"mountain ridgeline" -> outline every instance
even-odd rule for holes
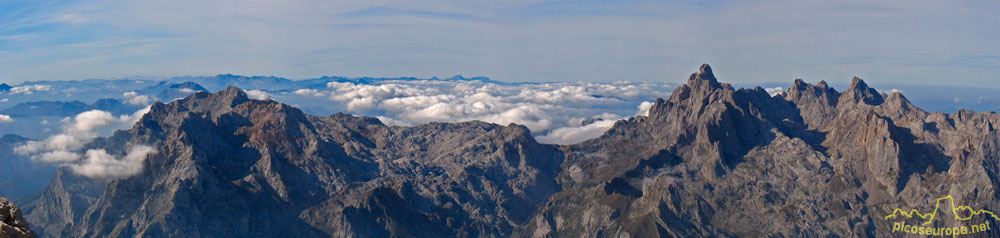
[[[847,89],[839,92],[823,82],[814,85],[798,80],[785,92],[773,97],[762,88],[738,89],[718,81],[706,64],[665,100],[657,99],[647,115],[621,120],[600,137],[570,146],[538,144],[526,127],[513,124],[505,126],[482,122],[432,123],[409,127],[386,126],[375,118],[338,114],[320,118],[271,100],[252,100],[235,86],[216,93],[199,92],[168,104],[156,103],[134,127],[86,145],[123,156],[132,146],[143,145],[154,147],[137,175],[114,179],[92,179],[61,169],[40,196],[23,207],[34,231],[45,237],[576,237],[729,237],[746,236],[879,237],[892,235],[892,221],[884,218],[898,208],[925,208],[947,194],[971,208],[1000,211],[1000,135],[995,128],[1000,116],[991,112],[928,113],[916,107],[898,92],[882,94],[855,77]],[[960,226],[959,220],[935,219],[932,226]]]

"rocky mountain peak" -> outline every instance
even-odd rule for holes
[[[220,97],[220,100],[225,99],[225,101],[229,101],[232,106],[238,105],[248,100],[247,94],[242,90],[234,86],[229,86],[224,90],[216,94]]]
[[[686,85],[687,85],[693,88],[705,88],[714,89],[721,88],[721,86],[714,75],[711,68],[708,64],[702,64],[700,67],[698,72],[691,74]]]
[[[236,87],[230,86],[224,90],[214,93],[210,93],[202,91],[197,92],[185,98],[167,104],[157,103],[152,106],[149,114],[157,115],[161,114],[165,115],[177,112],[189,111],[199,113],[207,112],[214,116],[217,116],[232,111],[232,109],[250,100],[245,92]]]
[[[796,78],[793,82],[793,86],[789,89],[803,89],[809,85],[803,81],[801,78]]]
[[[825,80],[821,80],[816,86],[823,89],[828,89],[829,87],[827,83],[826,84]]]
[[[0,83],[0,92],[4,92],[9,91],[12,87],[8,85],[5,83]]]
[[[895,92],[891,92],[885,99],[885,102],[888,103],[892,104],[909,105],[910,103],[908,99],[901,93],[903,92],[893,91]]]
[[[730,91],[734,91],[730,85],[719,83],[713,73],[711,67],[707,64],[703,64],[699,69],[699,71],[691,74],[687,82],[683,85],[675,89],[667,102],[675,104],[684,102],[690,98],[696,101],[708,98],[717,98],[714,93],[718,90],[723,89]]]
[[[884,100],[883,96],[876,90],[870,87],[861,79],[857,77],[853,77],[850,85],[841,96],[840,101],[854,104],[861,103],[874,106],[882,104]]]
[[[807,126],[815,129],[823,126],[837,114],[836,108],[840,93],[828,86],[824,80],[816,85],[811,85],[800,79],[796,79],[793,84],[783,96],[787,100],[793,102],[799,110],[801,116]]]
[[[702,64],[699,69],[698,75],[701,76],[706,79],[716,80],[711,68],[710,65],[706,64]]]
[[[836,106],[838,98],[841,94],[828,86],[824,80],[815,85],[808,84],[803,79],[796,79],[786,93],[785,97],[794,101],[801,101],[801,97],[824,98],[824,102],[830,106]]]

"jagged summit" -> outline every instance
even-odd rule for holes
[[[242,90],[234,86],[230,86],[223,90],[215,93],[209,93],[204,91],[200,91],[180,100],[169,103],[169,105],[183,105],[183,107],[192,111],[205,112],[210,112],[216,115],[223,113],[241,104],[250,100],[247,94]],[[165,106],[163,103],[155,103],[151,109],[151,111],[155,111]]]
[[[815,85],[820,88],[825,89],[829,88],[829,87],[825,80],[822,80]]]
[[[674,104],[681,103],[691,98],[696,100],[711,97],[715,94],[716,91],[722,89],[722,90],[733,91],[732,87],[729,84],[719,83],[713,73],[711,67],[707,64],[703,64],[699,69],[699,71],[691,74],[687,82],[683,85],[677,87],[666,102]],[[658,99],[654,106],[662,104],[660,99]]]
[[[702,64],[700,67],[698,72],[692,74],[689,78],[689,80],[699,79],[703,79],[713,81],[717,81],[717,80],[714,75],[710,66],[710,65],[706,64]]]
[[[247,94],[241,89],[237,87],[233,86],[229,86],[225,89],[216,94],[220,95],[219,96],[227,98],[231,98],[234,100],[242,102],[243,101],[247,100],[248,98]]]
[[[789,87],[789,90],[800,91],[806,91],[810,88],[820,89],[820,91],[825,92],[831,92],[827,90],[832,90],[832,92],[837,92],[829,87],[827,83],[823,80],[814,85],[810,84],[806,82],[800,78],[796,78],[793,82],[792,87]]]
[[[798,89],[803,89],[809,85],[805,82],[805,81],[800,78],[796,78],[793,82],[793,86],[789,89],[793,88]]]
[[[843,93],[840,100],[841,102],[856,103],[863,103],[869,105],[878,105],[884,103],[884,98],[878,91],[873,88],[871,88],[861,79],[857,77],[853,77],[850,85]]]
[[[687,85],[693,88],[703,88],[702,85],[706,85],[705,88],[710,89],[716,89],[722,87],[717,80],[712,71],[711,67],[707,64],[702,64],[700,67],[698,72],[691,74],[686,85]]]
[[[829,87],[824,80],[815,85],[809,84],[801,79],[796,79],[791,87],[784,93],[781,96],[786,100],[793,103],[799,111],[807,127],[815,129],[823,127],[828,122],[837,114],[836,109],[840,95],[835,89]]]

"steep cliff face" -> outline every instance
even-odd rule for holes
[[[274,101],[252,100],[233,86],[217,93],[200,92],[168,104],[155,104],[135,127],[89,144],[88,148],[102,148],[114,155],[125,155],[131,146],[144,145],[154,148],[137,174],[119,178],[92,179],[61,170],[29,211],[28,220],[46,237],[160,236],[269,237],[280,236],[333,237],[611,237],[732,237],[745,236],[844,237],[883,237],[893,235],[889,216],[896,208],[929,210],[936,199],[951,195],[958,204],[991,211],[999,211],[1000,134],[995,128],[1000,116],[991,112],[928,113],[914,106],[900,93],[880,93],[856,77],[842,93],[822,82],[813,85],[797,79],[786,92],[773,97],[761,88],[739,89],[718,81],[708,65],[704,65],[666,99],[657,99],[647,115],[620,121],[600,137],[571,146],[539,145],[523,125],[504,126],[481,122],[433,123],[410,127],[388,127],[375,118],[336,114],[319,118]],[[930,224],[937,227],[960,225],[958,220],[936,219]],[[998,235],[994,230],[981,235]]]
[[[64,168],[59,170],[48,186],[41,193],[26,209],[25,213],[28,221],[40,236],[57,237],[68,237],[73,227],[102,194],[107,182],[103,180],[86,178],[75,174]]]
[[[31,238],[36,236],[28,226],[28,224],[23,217],[20,209],[11,202],[5,198],[0,197],[0,237],[21,238]]]

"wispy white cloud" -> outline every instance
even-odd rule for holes
[[[650,108],[653,106],[653,102],[645,101],[638,106],[638,111],[637,115],[639,115],[648,116]]]
[[[143,163],[147,156],[156,152],[154,148],[146,145],[137,145],[131,147],[125,157],[119,158],[110,154],[105,149],[92,149],[87,151],[84,158],[80,163],[74,164],[70,164],[69,167],[73,172],[87,177],[96,178],[114,178],[131,176],[140,173],[143,168]]]
[[[266,100],[270,98],[270,96],[267,92],[259,90],[247,90],[246,92],[248,96],[249,97],[255,99],[262,100]]]
[[[614,120],[602,120],[584,126],[576,127],[567,127],[555,129],[551,133],[537,137],[538,141],[544,143],[567,144],[573,144],[597,137],[603,134],[617,122]]]
[[[14,120],[11,116],[2,114],[0,114],[0,123],[9,123],[14,121]]]
[[[37,160],[53,163],[63,163],[74,162],[82,157],[77,153],[88,143],[100,135],[105,135],[116,129],[121,129],[135,124],[143,115],[149,111],[149,106],[130,115],[115,116],[108,112],[99,110],[86,111],[75,116],[62,119],[61,132],[39,141],[30,141],[16,147],[14,151],[19,154],[28,155]]]
[[[784,88],[782,87],[774,87],[772,88],[765,88],[765,91],[772,96],[772,97],[781,93],[784,92]]]
[[[981,96],[977,98],[976,103],[979,104],[989,103],[990,102],[989,98],[988,98],[984,96]]]
[[[299,89],[295,91],[294,90],[294,94],[306,96],[310,96],[321,97],[323,96],[323,94],[318,92],[318,90],[314,89]]]
[[[53,22],[62,23],[66,23],[74,25],[76,25],[84,23],[88,21],[89,20],[79,14],[73,13],[66,13],[68,14],[64,14],[54,17],[56,18],[52,19]]]
[[[140,95],[136,92],[134,91],[131,91],[123,93],[123,97],[125,98],[125,102],[129,104],[142,106],[143,105],[149,105],[152,101],[156,100],[155,99],[147,95]]]
[[[49,85],[27,85],[23,86],[20,86],[11,88],[10,90],[10,94],[23,94],[30,95],[34,93],[34,92],[43,91],[47,91],[51,90],[52,87]]]

